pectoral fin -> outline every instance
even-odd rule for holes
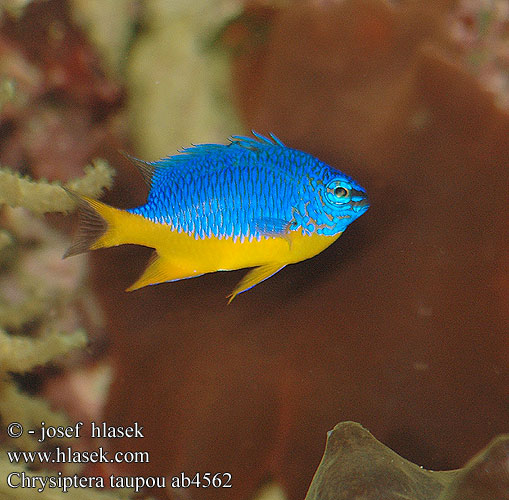
[[[229,296],[228,304],[230,304],[237,295],[253,287],[259,283],[269,278],[280,270],[286,266],[279,263],[271,263],[253,269],[246,274]]]
[[[256,229],[264,235],[269,236],[284,236],[288,233],[291,222],[289,222],[281,219],[266,217],[255,220]]]
[[[125,291],[133,291],[143,287],[149,285],[189,278],[202,275],[194,269],[187,268],[186,266],[180,266],[170,260],[160,256],[156,253],[154,253],[145,270],[138,280]]]
[[[290,228],[292,224],[292,220],[290,222],[280,219],[265,217],[259,219],[255,221],[257,231],[261,232],[263,236],[276,237],[283,237],[287,242],[291,250],[291,240],[289,236]]]

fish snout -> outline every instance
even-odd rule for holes
[[[356,212],[365,212],[369,207],[369,200],[367,195],[365,191],[358,190],[354,188],[351,193],[351,205],[352,209]]]

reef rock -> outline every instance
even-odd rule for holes
[[[495,439],[480,453],[473,458],[463,469],[451,471],[432,471],[426,470],[406,460],[381,443],[359,424],[352,422],[339,423],[329,434],[324,455],[315,475],[305,500],[349,500],[353,499],[372,500],[396,499],[407,500],[504,500],[509,498],[509,435],[501,436]]]

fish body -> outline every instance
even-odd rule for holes
[[[269,277],[286,265],[307,259],[319,253],[335,241],[352,221],[364,213],[368,207],[366,191],[351,178],[308,154],[286,146],[272,134],[270,139],[254,132],[255,138],[233,136],[229,145],[203,144],[185,149],[179,154],[151,163],[133,159],[150,187],[146,204],[127,210],[115,209],[96,200],[82,197],[80,203],[84,225],[66,256],[93,249],[129,243],[152,247],[157,251],[144,273],[128,290],[134,290],[147,285],[193,277],[216,271],[255,267],[237,286],[230,297],[230,301],[237,295]]]

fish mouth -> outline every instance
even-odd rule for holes
[[[353,189],[351,193],[351,205],[352,209],[356,212],[365,211],[369,208],[369,200],[367,194],[363,191]]]

